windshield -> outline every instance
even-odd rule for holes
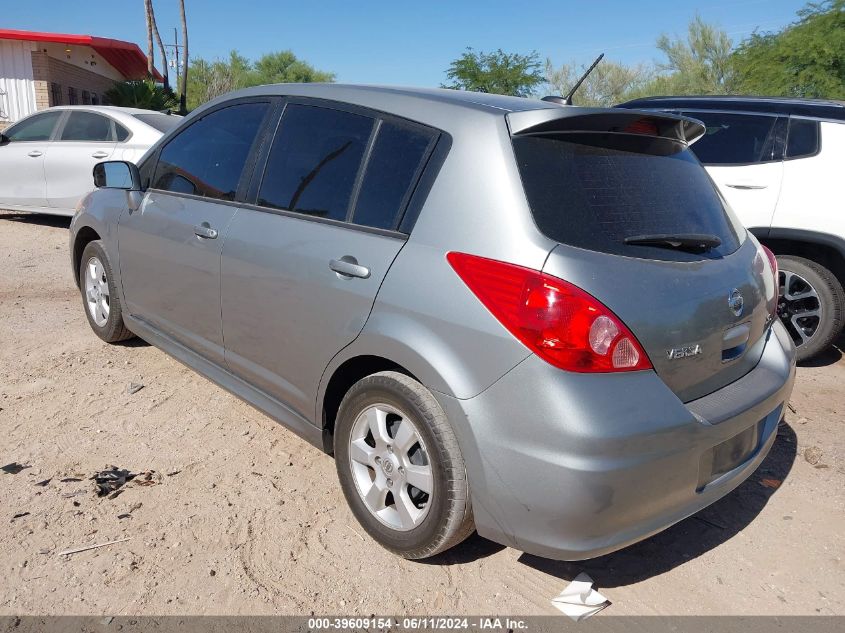
[[[538,228],[548,237],[564,244],[597,251],[634,257],[685,261],[723,256],[734,252],[740,245],[739,236],[715,187],[698,161],[684,145],[644,136],[580,133],[514,137],[513,144],[526,195]],[[653,244],[624,243],[626,239],[641,235],[702,234],[717,237],[721,244],[702,253],[674,251],[659,248]]]

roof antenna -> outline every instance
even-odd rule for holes
[[[572,99],[575,93],[580,87],[583,82],[591,73],[604,57],[604,53],[602,52],[569,91],[566,96],[547,96],[542,98],[543,101],[551,102],[566,106],[574,105]]]

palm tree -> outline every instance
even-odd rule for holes
[[[146,23],[147,45],[147,73],[148,77],[152,78],[154,69],[154,55],[153,40],[152,17],[152,7],[151,0],[144,0],[144,10]]]
[[[182,31],[183,46],[182,69],[180,80],[180,111],[183,115],[187,113],[187,109],[186,105],[187,101],[186,96],[188,68],[188,31],[187,26],[184,0],[179,0]]]
[[[166,90],[170,90],[169,81],[168,66],[165,48],[158,29],[157,26],[152,0],[145,0],[147,7],[151,29],[161,54],[162,66],[163,83]]]
[[[158,111],[169,110],[176,107],[176,99],[172,91],[156,84],[152,79],[129,81],[115,83],[109,90],[104,93],[104,101],[110,105],[125,107],[141,108]]]

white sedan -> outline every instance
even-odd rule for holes
[[[0,134],[0,208],[59,215],[73,215],[77,202],[94,188],[91,170],[96,163],[107,160],[121,160],[136,162],[165,133],[179,124],[182,117],[146,110],[106,106],[57,106],[22,119]]]

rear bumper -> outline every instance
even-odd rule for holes
[[[751,372],[721,390],[684,405],[652,371],[597,375],[563,373],[533,355],[481,394],[465,401],[437,394],[456,430],[466,461],[476,525],[481,536],[530,553],[563,560],[579,560],[603,555],[645,538],[697,512],[734,489],[759,466],[773,444],[784,405],[790,397],[795,376],[794,347],[778,321],[771,330],[760,362]]]

